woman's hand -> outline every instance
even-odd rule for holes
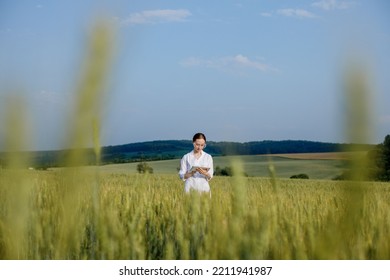
[[[210,178],[210,176],[207,171],[201,168],[197,168],[196,171],[203,175],[208,179]]]
[[[187,179],[193,176],[196,172],[197,171],[191,171],[193,172],[189,172],[184,175],[184,178]]]

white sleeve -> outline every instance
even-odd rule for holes
[[[214,173],[213,164],[213,160],[211,154],[209,157],[208,164],[210,168],[208,171],[209,176],[210,174],[210,179],[212,178]]]
[[[180,162],[180,166],[179,175],[180,179],[185,180],[184,177],[184,176],[187,172],[187,157],[185,156],[183,156]]]

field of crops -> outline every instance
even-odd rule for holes
[[[390,184],[380,183],[349,183],[326,180],[296,180],[260,177],[216,177],[211,181],[212,195],[183,194],[183,184],[176,175],[111,174],[98,172],[98,168],[76,169],[69,168],[55,171],[0,170],[0,259],[7,259],[390,259],[390,253]]]
[[[289,178],[293,175],[303,173],[307,174],[312,179],[332,179],[341,174],[346,169],[346,160],[342,158],[343,153],[325,153],[320,156],[317,154],[306,154],[305,158],[301,158],[296,154],[282,155],[255,155],[233,156],[224,156],[214,157],[214,168],[218,166],[222,169],[232,165],[232,162],[240,161],[244,172],[249,176],[258,177],[269,177],[269,172],[268,167],[271,163],[275,166],[277,178]],[[177,174],[180,163],[180,159],[172,159],[174,160],[152,161],[146,163],[153,168],[154,174],[169,174],[173,175]],[[99,172],[107,174],[115,173],[116,174],[133,174],[137,173],[137,166],[138,162],[130,163],[105,165],[99,167]]]

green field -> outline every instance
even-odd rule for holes
[[[293,175],[301,173],[306,173],[311,179],[331,179],[338,175],[340,175],[345,168],[345,161],[340,159],[293,159],[276,156],[259,155],[255,156],[252,155],[248,156],[228,156],[214,157],[214,169],[217,165],[222,168],[232,165],[234,162],[239,161],[242,163],[244,171],[250,176],[259,177],[269,177],[269,165],[273,164],[276,170],[276,175],[281,178],[288,178]],[[180,165],[180,159],[174,159],[176,160],[153,161],[147,162],[153,169],[155,174],[177,174],[177,169]],[[136,167],[138,163],[127,163],[125,164],[117,164],[107,165],[99,167],[99,170],[104,173],[120,173],[133,174],[137,172]]]

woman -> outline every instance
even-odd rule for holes
[[[194,149],[190,152],[184,155],[181,160],[179,175],[182,180],[185,181],[185,192],[187,193],[193,190],[200,192],[210,192],[210,187],[208,182],[213,176],[213,161],[212,156],[202,150],[206,147],[206,136],[202,133],[196,133],[193,137],[193,145]]]

